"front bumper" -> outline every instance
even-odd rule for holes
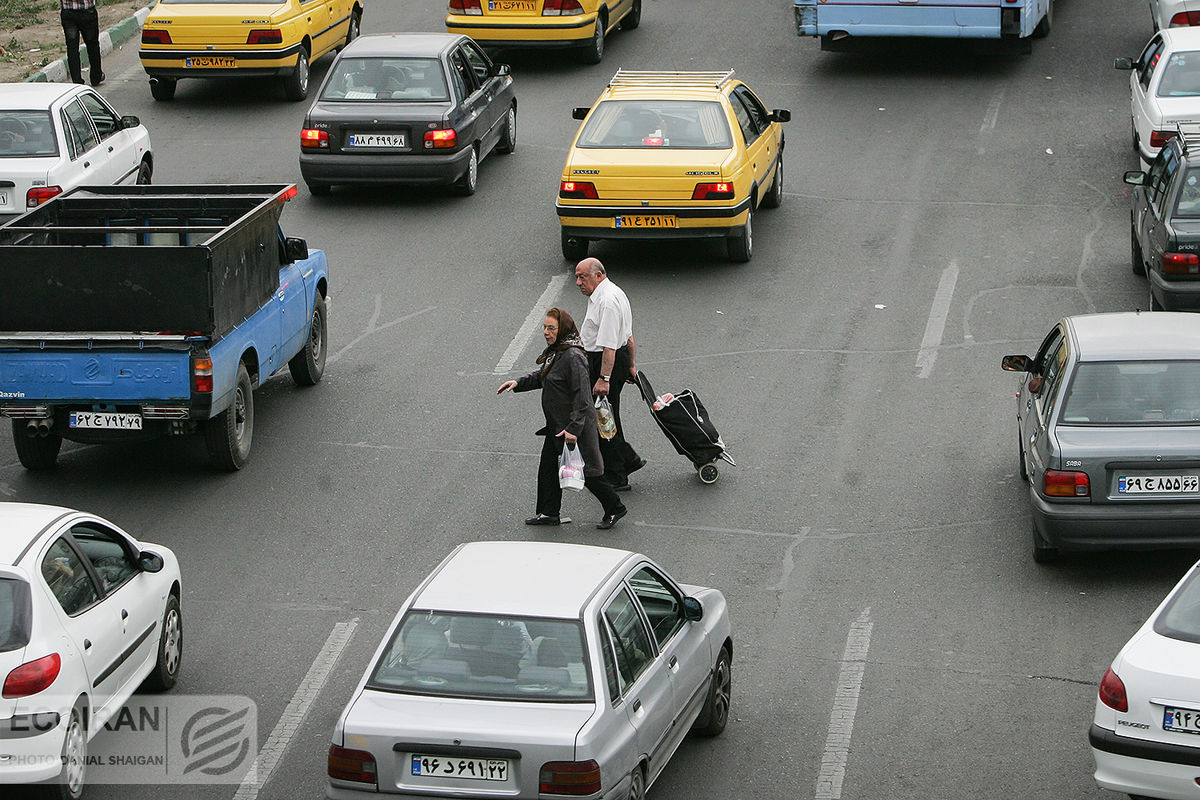
[[[49,780],[58,776],[62,770],[61,753],[65,730],[58,713],[49,712],[44,714],[19,716],[0,721],[0,784],[23,784]]]
[[[594,36],[597,17],[595,13],[570,17],[543,17],[525,16],[509,18],[456,15],[446,16],[446,32],[468,36],[484,47],[535,47],[560,48],[580,46],[587,43]]]
[[[449,185],[458,180],[467,170],[471,149],[463,146],[461,149],[447,154],[367,155],[348,155],[329,153],[312,154],[301,152],[299,163],[303,179],[308,183],[337,184],[400,184]]]
[[[1132,795],[1147,795],[1168,800],[1195,800],[1200,794],[1196,781],[1200,776],[1200,749],[1134,739],[1117,735],[1112,731],[1093,724],[1089,730],[1089,740],[1096,765],[1094,777],[1100,787]]]
[[[1200,503],[1053,503],[1046,500],[1031,487],[1030,493],[1033,521],[1039,533],[1053,547],[1063,550],[1078,551],[1164,549],[1200,546]]]
[[[1200,310],[1200,281],[1174,281],[1166,280],[1159,272],[1152,270],[1147,270],[1147,276],[1152,294],[1166,310],[1195,311]]]

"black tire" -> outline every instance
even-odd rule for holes
[[[208,422],[206,428],[206,442],[211,459],[218,468],[233,471],[241,469],[248,460],[253,438],[253,394],[248,372],[244,363],[239,365],[233,399],[229,408]]]
[[[331,185],[326,183],[312,182],[306,182],[307,187],[311,195],[316,196],[328,196],[331,191]]]
[[[41,796],[49,800],[79,800],[83,794],[85,786],[88,741],[85,702],[81,697],[72,710],[68,721],[61,754],[62,762],[62,772],[50,782],[39,786]]]
[[[183,642],[182,623],[178,598],[172,593],[168,598],[163,616],[157,660],[154,669],[145,681],[145,687],[152,691],[167,691],[175,686],[181,662]]]
[[[1148,291],[1149,299],[1149,307],[1150,311],[1158,312],[1166,310],[1162,303],[1160,303],[1154,294],[1152,285]]]
[[[620,28],[625,31],[636,29],[640,24],[642,9],[642,0],[634,0],[632,9],[622,20],[620,24]]]
[[[628,795],[628,800],[645,800],[647,788],[643,766],[639,764],[630,774],[630,789]]]
[[[327,357],[327,326],[326,305],[318,291],[314,301],[314,307],[310,323],[307,340],[303,349],[288,362],[289,370],[295,382],[303,386],[313,386],[321,380]]]
[[[500,154],[510,154],[515,151],[516,144],[517,120],[515,104],[510,106],[506,114],[505,126],[501,136],[496,146],[495,151]]]
[[[62,443],[62,436],[54,433],[43,436],[29,437],[27,434],[28,424],[27,420],[14,419],[12,423],[14,446],[20,462],[29,471],[47,471],[55,468]]]
[[[564,259],[573,264],[575,264],[587,257],[589,243],[586,238],[569,235],[565,230],[561,230],[561,246]]]
[[[472,145],[466,171],[463,174],[453,185],[454,192],[461,196],[471,196],[476,192],[478,179],[478,153],[475,147]]]
[[[784,176],[783,167],[783,158],[781,153],[777,162],[776,171],[769,191],[763,199],[762,203],[762,207],[774,209],[781,206],[783,199]]]
[[[177,83],[177,79],[158,78],[150,82],[150,86],[152,97],[157,101],[171,101],[175,95]]]
[[[693,726],[692,732],[704,736],[716,736],[723,732],[727,724],[731,700],[732,675],[730,654],[727,648],[722,647],[715,664],[705,705]]]
[[[719,469],[715,463],[707,463],[698,468],[698,475],[701,481],[706,484],[711,484],[716,482],[719,477]]]
[[[1034,29],[1033,38],[1046,38],[1049,34],[1052,28],[1053,20],[1053,12],[1054,0],[1048,0],[1046,14]]]
[[[1146,270],[1142,251],[1134,228],[1131,221],[1130,231],[1131,253],[1131,269],[1134,274],[1140,276],[1146,276]]]
[[[346,39],[342,47],[345,47],[355,40],[361,33],[361,12],[356,11],[351,14],[349,26]]]
[[[1022,439],[1020,429],[1018,431],[1019,465],[1019,472],[1022,480],[1028,482],[1029,478],[1026,462],[1026,458]]]
[[[307,50],[302,46],[298,52],[297,63],[292,73],[283,80],[285,94],[288,99],[294,101],[302,101],[308,96],[309,86],[309,59]]]
[[[586,64],[598,64],[602,61],[605,48],[605,28],[608,19],[601,13],[597,18],[594,35],[582,49],[581,61]]]
[[[1060,560],[1061,554],[1059,550],[1051,545],[1043,539],[1037,528],[1035,523],[1031,523],[1032,533],[1032,551],[1034,563],[1043,564],[1051,564]]]
[[[1132,147],[1135,153],[1140,153],[1140,140],[1135,126],[1131,118],[1131,139]]]
[[[727,245],[728,256],[732,261],[742,263],[749,262],[753,254],[752,223],[753,207],[747,210],[747,217],[741,233],[728,237],[726,241]]]

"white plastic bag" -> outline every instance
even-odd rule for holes
[[[577,445],[566,444],[563,448],[559,461],[559,481],[561,489],[569,489],[575,491],[581,491],[585,486],[584,461]]]
[[[600,397],[596,399],[595,404],[599,434],[602,438],[608,440],[613,438],[616,434],[616,424],[611,405],[607,397]]]

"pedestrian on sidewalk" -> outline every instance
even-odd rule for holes
[[[636,349],[632,329],[631,309],[626,294],[608,277],[604,266],[597,258],[586,258],[577,265],[575,271],[576,284],[589,301],[580,332],[583,347],[587,351],[593,396],[609,398],[617,433],[610,439],[601,439],[600,448],[606,468],[605,477],[619,492],[630,489],[628,475],[647,464],[625,439],[620,413],[620,394],[625,382],[633,383],[638,375],[635,363]]]
[[[525,524],[556,526],[569,519],[560,517],[562,491],[559,481],[559,460],[564,444],[578,447],[584,462],[585,487],[602,503],[604,515],[597,528],[606,530],[612,528],[627,512],[612,486],[603,478],[604,471],[598,428],[592,398],[587,361],[574,320],[566,310],[551,307],[546,313],[542,329],[547,346],[537,360],[539,367],[521,378],[504,382],[497,390],[497,395],[509,390],[519,392],[540,389],[546,425],[536,433],[544,437],[538,471],[536,515],[525,520]]]
[[[60,17],[66,41],[68,70],[72,81],[77,84],[83,84],[79,43],[81,36],[87,49],[91,86],[96,87],[103,83],[105,76],[101,68],[101,57],[99,37],[99,23],[96,0],[60,0]]]

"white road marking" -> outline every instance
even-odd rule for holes
[[[816,785],[815,800],[839,800],[848,759],[851,737],[868,654],[873,624],[870,620],[870,607],[867,607],[850,627],[842,660],[828,731],[826,744]]]
[[[332,364],[338,360],[349,350],[368,337],[406,321],[435,310],[437,306],[431,306],[408,314],[382,324],[377,324],[382,308],[382,297],[378,293],[374,299],[374,310],[363,333],[358,336],[335,352],[329,354],[326,361],[327,365]]]
[[[504,352],[493,371],[493,375],[503,375],[510,371],[534,335],[538,332],[537,323],[543,316],[546,309],[550,307],[551,299],[561,291],[566,282],[567,277],[564,273],[551,278],[547,287],[535,303],[516,334]]]
[[[936,291],[916,362],[916,366],[920,369],[920,378],[927,378],[932,371],[941,342],[959,270],[956,262],[952,262],[943,272]]]
[[[314,701],[325,684],[331,671],[350,640],[358,623],[358,617],[346,622],[337,623],[274,728],[261,748],[254,763],[240,784],[234,796],[234,800],[255,800],[277,766],[291,741],[301,726]]]
[[[978,138],[977,151],[978,156],[984,154],[989,143],[997,122],[999,110],[1005,95],[1005,90],[1002,86],[994,94],[985,113]]]

